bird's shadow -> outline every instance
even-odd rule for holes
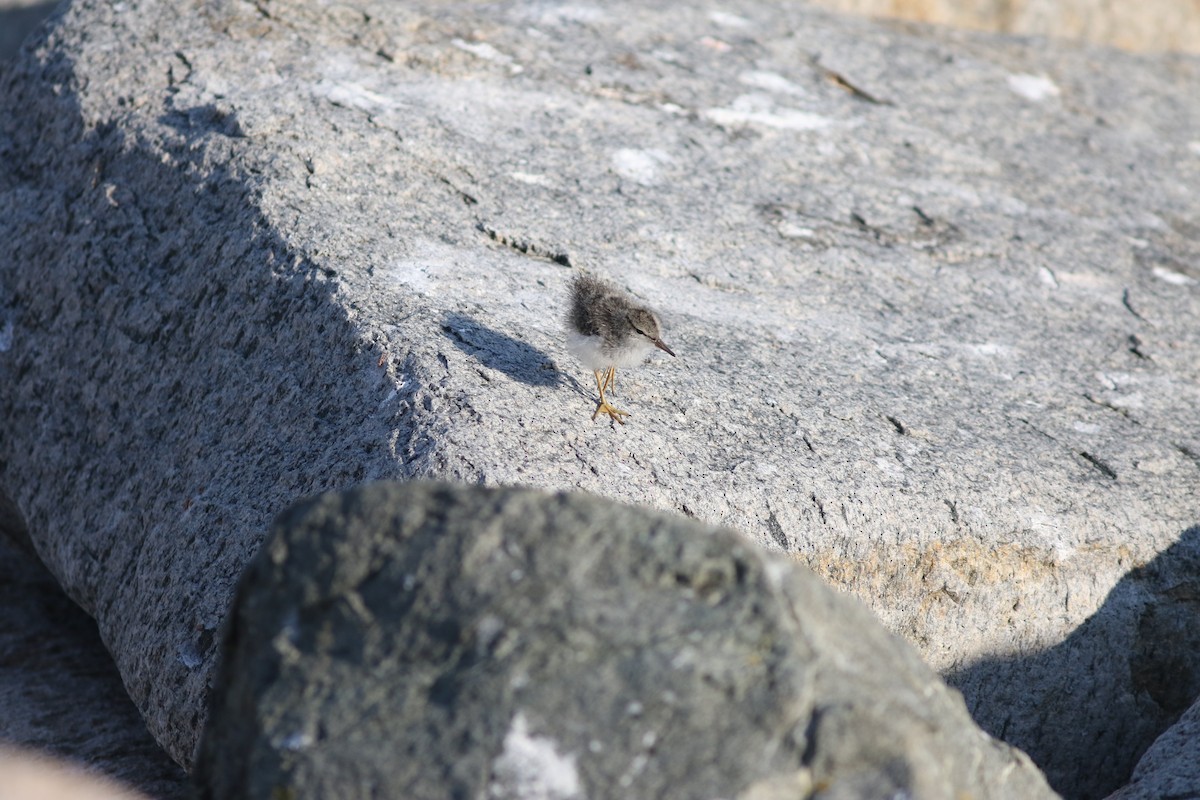
[[[583,392],[582,388],[574,378],[561,372],[551,358],[543,351],[527,343],[492,329],[468,316],[451,312],[443,317],[442,332],[459,350],[489,368],[503,373],[511,378],[527,385],[544,387],[571,386],[577,391]]]

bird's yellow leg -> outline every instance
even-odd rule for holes
[[[598,370],[594,372],[600,396],[600,403],[592,417],[593,421],[601,413],[607,413],[612,419],[621,424],[625,424],[621,416],[629,416],[629,413],[616,408],[608,403],[605,397],[605,388],[611,381],[613,372],[615,372],[615,368],[610,367],[602,379],[602,372]]]
[[[615,388],[615,366],[613,367],[609,367],[605,380],[605,389],[610,392],[614,392]]]

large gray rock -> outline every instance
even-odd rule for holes
[[[78,2],[5,74],[0,103],[0,487],[72,597],[95,618],[150,729],[181,763],[190,763],[215,656],[214,637],[237,579],[273,517],[299,495],[384,476],[577,488],[742,529],[751,540],[791,553],[867,603],[938,670],[963,677],[959,684],[984,727],[1030,748],[1060,789],[1095,797],[1119,786],[1157,730],[1102,753],[1101,732],[1130,725],[1138,688],[1118,673],[1087,673],[1129,651],[1129,625],[1104,602],[1120,579],[1153,560],[1196,521],[1200,444],[1200,67],[1194,59],[1140,57],[836,17],[787,3],[675,4],[661,12],[633,5]],[[668,341],[681,357],[621,374],[618,402],[633,414],[630,425],[591,421],[591,379],[565,356],[560,319],[566,282],[584,267],[615,278],[662,311]],[[1009,658],[1019,666],[1056,646],[1058,667],[1006,688],[1003,707],[974,664]],[[1117,678],[1088,694],[1062,688]]]
[[[831,589],[812,573],[754,546],[736,533],[576,494],[551,495],[525,489],[483,489],[420,482],[375,485],[303,503],[285,515],[243,578],[230,619],[212,714],[197,768],[205,797],[216,798],[585,798],[961,798],[1054,798],[1030,760],[975,728],[958,693],[948,689],[907,644],[884,630],[860,604]]]

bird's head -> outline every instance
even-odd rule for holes
[[[653,312],[644,308],[634,308],[628,312],[628,321],[636,333],[650,342],[656,347],[674,357],[675,353],[662,341],[659,321]]]

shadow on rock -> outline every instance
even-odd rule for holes
[[[212,104],[205,104],[188,108],[174,108],[159,117],[159,122],[172,128],[177,132],[186,136],[201,136],[214,132],[232,138],[244,138],[245,135],[238,122],[236,114],[232,108],[222,108]]]
[[[35,28],[49,17],[58,4],[58,0],[50,0],[34,4],[0,9],[0,64],[15,58],[24,40]]]
[[[503,373],[515,380],[531,386],[556,386],[568,384],[567,380],[547,354],[527,343],[492,329],[465,315],[450,312],[443,320],[442,331],[460,350],[489,368]]]
[[[1177,542],[1144,566],[1130,571],[1109,594],[1101,608],[1059,645],[1027,658],[984,660],[944,677],[963,693],[975,720],[989,733],[1025,751],[1042,768],[1054,788],[1068,798],[1103,798],[1126,783],[1139,758],[1161,733],[1175,722],[1200,694],[1200,525],[1185,530]],[[1036,689],[1043,697],[1030,703],[1029,692]],[[1016,709],[1036,709],[1024,714]]]
[[[0,446],[0,526],[9,528],[16,509],[39,538],[38,549],[74,599],[92,614],[151,733],[184,766],[195,750],[215,647],[212,634],[225,613],[233,583],[276,512],[296,497],[395,474],[429,448],[412,415],[423,383],[411,374],[399,392],[380,366],[390,356],[403,372],[410,360],[365,343],[336,298],[336,274],[280,236],[262,210],[253,176],[224,166],[241,130],[235,117],[208,106],[170,108],[161,151],[113,120],[87,123],[72,92],[51,93],[49,86],[76,86],[68,47],[46,49],[45,62],[22,58],[0,82],[5,107],[25,109],[21,116],[0,117],[0,192],[22,197],[19,216],[0,202],[6,241],[0,259],[0,311],[21,322],[0,368],[0,415],[7,427]],[[54,487],[60,475],[85,476],[73,485],[73,503],[64,507]],[[39,435],[63,444],[39,448],[54,455],[37,457]]]

